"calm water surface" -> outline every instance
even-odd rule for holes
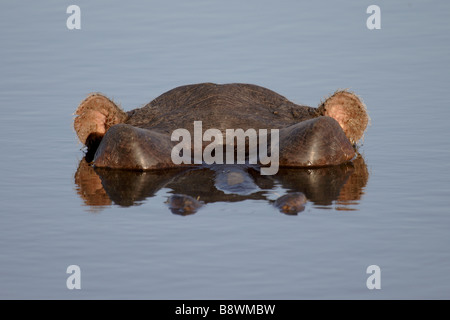
[[[70,31],[66,27],[68,1],[2,2],[0,13],[0,140],[2,151],[0,171],[0,299],[119,299],[450,299],[450,210],[449,75],[450,57],[450,3],[443,1],[414,1],[378,2],[382,13],[382,29],[371,31],[366,28],[366,9],[373,2],[365,1],[339,3],[324,1],[312,3],[255,1],[174,1],[146,2],[76,1],[81,9],[82,29]],[[268,180],[252,175],[254,189],[229,191],[216,181],[216,172],[207,169],[183,174],[119,176],[94,171],[83,162],[83,152],[72,127],[73,111],[89,92],[101,91],[129,110],[142,105],[175,86],[201,82],[251,82],[271,89],[296,102],[314,106],[337,88],[349,88],[360,95],[368,107],[372,123],[359,150],[361,156],[354,165],[325,172],[293,170]],[[173,215],[165,202],[170,195],[181,192],[199,195],[207,204],[192,216]],[[279,195],[298,190],[310,195],[305,210],[295,215],[282,214],[271,204]],[[73,264],[81,266],[82,290],[66,289],[66,267]],[[366,268],[373,263],[381,268],[381,290],[366,289]]]

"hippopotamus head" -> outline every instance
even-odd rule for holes
[[[230,129],[240,129],[244,132],[245,160],[250,161],[253,148],[261,151],[261,141],[265,141],[271,152],[264,154],[279,167],[320,167],[341,164],[352,160],[355,156],[355,146],[362,138],[369,121],[365,105],[358,96],[348,90],[337,91],[321,102],[317,108],[295,104],[279,94],[259,86],[247,84],[228,84],[222,85],[207,83],[178,87],[163,94],[143,107],[126,112],[110,99],[99,93],[92,94],[82,101],[75,113],[74,127],[80,141],[87,146],[88,152],[95,166],[120,169],[149,170],[189,165],[198,165],[205,162],[205,152],[213,159],[217,159],[229,142],[224,140]],[[252,144],[250,133],[260,134],[257,146]],[[233,136],[230,150],[234,153],[239,151],[239,145],[235,143]],[[260,153],[256,153],[261,165],[269,163]],[[195,144],[195,137],[201,137],[200,144]],[[214,139],[214,146],[207,144]],[[198,123],[202,129],[198,133]],[[174,162],[174,155],[179,160]],[[200,154],[200,159],[194,157]],[[190,143],[193,136],[194,143]]]

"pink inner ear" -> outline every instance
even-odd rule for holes
[[[90,110],[90,120],[96,125],[96,129],[95,132],[101,134],[105,134],[106,132],[105,124],[106,122],[106,116],[103,114],[101,112],[92,110],[91,112]]]
[[[342,105],[333,105],[331,106],[327,106],[327,111],[326,109],[325,115],[329,116],[335,119],[340,125],[343,130],[346,131],[346,124],[348,120],[347,115]]]

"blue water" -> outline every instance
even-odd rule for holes
[[[450,3],[443,1],[381,1],[381,30],[368,30],[366,25],[368,1],[275,2],[253,1],[132,1],[41,1],[24,4],[6,0],[0,4],[0,144],[2,150],[0,172],[0,299],[416,299],[450,299],[450,232],[450,147],[448,98],[450,55]],[[276,91],[294,102],[314,106],[337,88],[348,88],[358,93],[367,105],[372,120],[360,150],[368,174],[349,201],[337,196],[328,202],[308,201],[305,210],[292,217],[281,213],[269,203],[288,190],[279,182],[261,191],[267,200],[246,198],[235,201],[218,198],[188,217],[172,214],[165,202],[175,189],[169,183],[125,206],[110,199],[98,184],[91,184],[93,189],[83,190],[74,178],[84,155],[72,126],[74,110],[89,92],[103,92],[128,110],[141,106],[176,86],[200,82],[233,82],[254,83]],[[73,263],[81,268],[81,290],[66,289],[66,268]],[[72,3],[81,7],[81,30],[66,29],[67,7]],[[368,290],[366,268],[375,264],[381,268],[381,290]],[[86,200],[83,191],[99,194],[103,202]],[[201,187],[189,179],[193,192]]]

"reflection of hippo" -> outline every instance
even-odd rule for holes
[[[208,83],[178,87],[163,94],[142,108],[124,112],[113,102],[101,94],[92,94],[83,101],[76,111],[74,126],[80,141],[88,147],[88,157],[93,157],[93,163],[97,169],[101,167],[144,170],[176,167],[171,157],[171,152],[175,144],[171,139],[172,131],[183,127],[193,135],[194,121],[202,121],[203,130],[214,128],[223,132],[227,129],[268,129],[279,129],[279,167],[318,167],[341,164],[350,161],[355,155],[354,145],[362,137],[369,120],[364,105],[357,96],[347,91],[338,91],[323,102],[317,109],[295,104],[274,92],[258,86],[246,84],[230,84],[220,85]]]
[[[165,187],[172,196],[167,202],[171,211],[178,214],[188,214],[195,213],[200,204],[207,204],[217,202],[235,202],[247,200],[266,201],[271,203],[283,213],[292,214],[302,210],[301,206],[307,198],[312,203],[317,206],[328,206],[335,202],[340,209],[350,210],[347,205],[357,203],[361,196],[368,179],[368,171],[363,158],[359,156],[351,162],[345,164],[320,168],[303,169],[299,168],[282,168],[276,175],[268,176],[260,175],[257,167],[251,167],[244,165],[221,165],[148,171],[112,170],[105,168],[93,168],[82,158],[75,176],[75,182],[78,194],[94,212],[113,203],[122,206],[128,206],[139,205],[148,198],[154,197],[157,192]],[[285,195],[277,193],[285,191]]]

